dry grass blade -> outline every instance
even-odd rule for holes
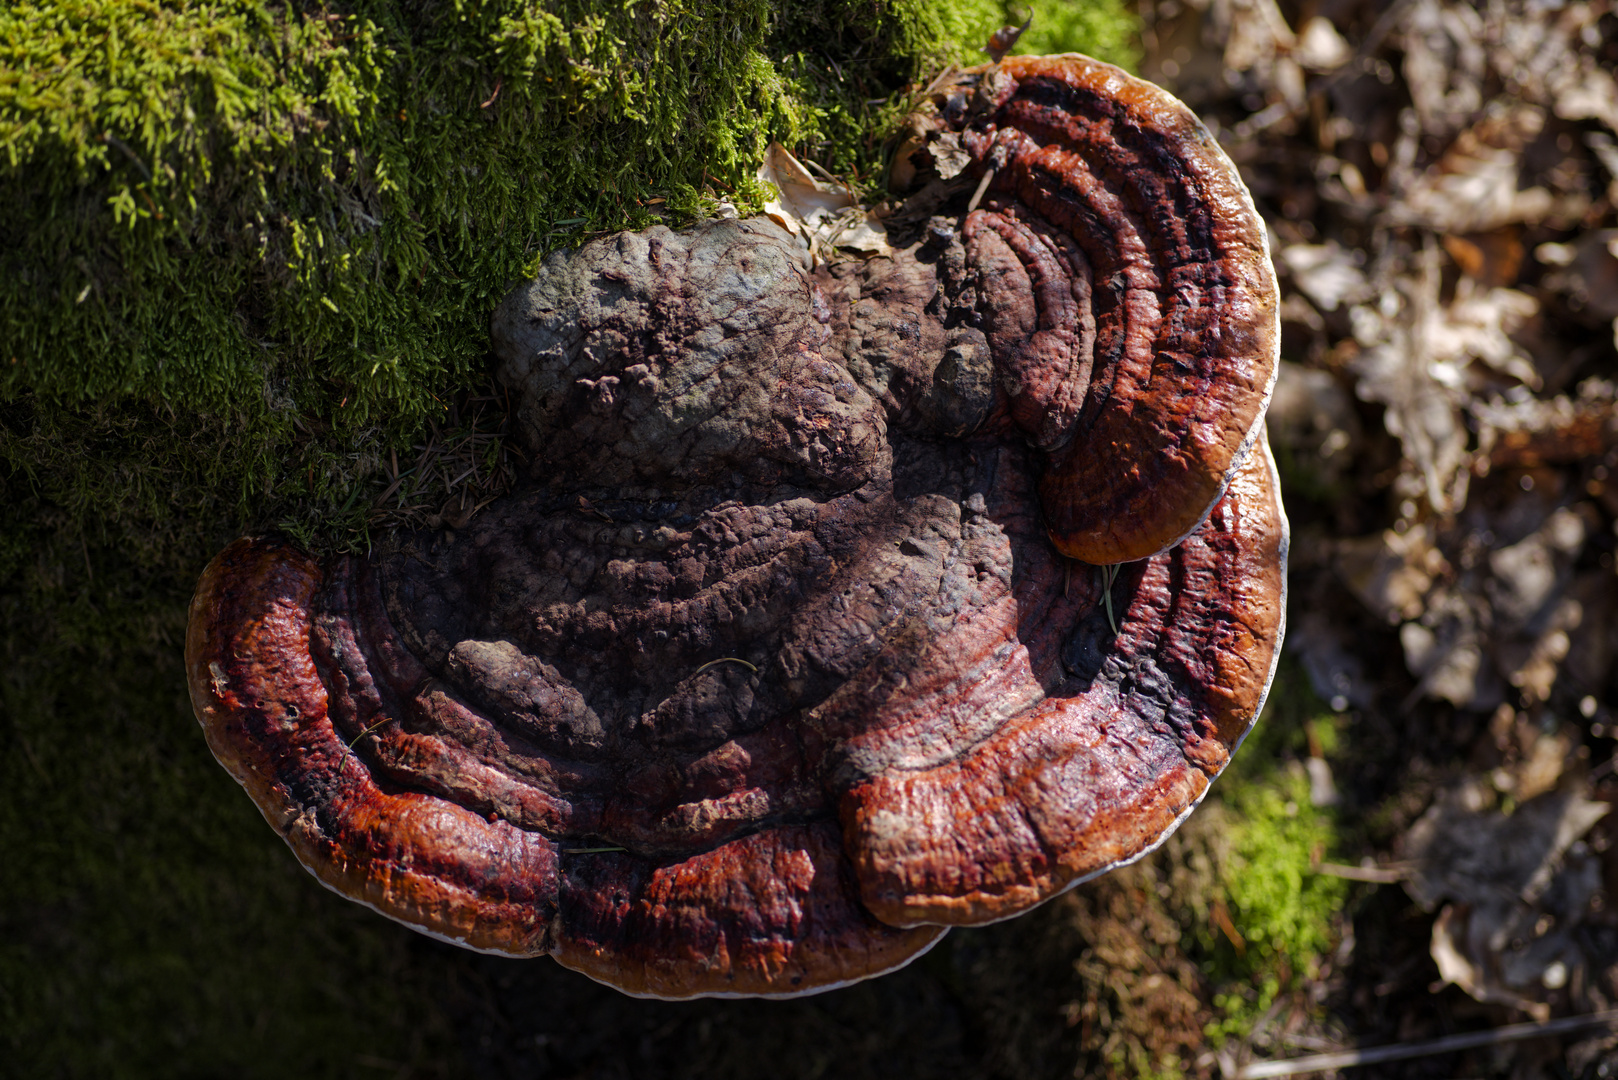
[[[699,674],[719,664],[726,663],[735,663],[743,666],[756,673],[759,669],[754,665],[743,659],[736,657],[723,657],[708,662],[697,668],[693,675]]]

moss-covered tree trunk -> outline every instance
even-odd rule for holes
[[[488,315],[508,287],[551,248],[662,217],[685,222],[728,200],[746,209],[763,196],[754,171],[773,138],[876,192],[887,131],[907,106],[905,87],[952,62],[977,62],[977,47],[1008,15],[1000,0],[357,0],[351,4],[42,0],[0,10],[0,447],[6,513],[0,525],[0,785],[0,1055],[22,1074],[173,1075],[197,1072],[352,1075],[361,1060],[430,1062],[452,1052],[450,1036],[432,1023],[435,990],[395,929],[316,890],[208,756],[185,701],[179,654],[190,587],[210,553],[238,532],[279,527],[314,545],[362,547],[398,465],[484,379]],[[1077,48],[1127,63],[1130,21],[1112,1],[1080,7],[1044,0],[1029,48]]]

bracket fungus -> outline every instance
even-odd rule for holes
[[[556,960],[632,994],[665,997],[812,993],[903,965],[953,927],[1009,917],[1155,847],[1199,801],[1259,712],[1283,635],[1286,525],[1260,425],[1277,364],[1277,298],[1262,225],[1232,167],[1187,109],[1158,88],[1084,57],[1018,58],[961,75],[940,92],[923,141],[967,155],[952,179],[934,169],[934,215],[892,256],[811,266],[790,235],[767,218],[616,235],[555,256],[493,316],[497,376],[512,390],[531,475],[462,530],[388,536],[368,558],[316,559],[273,537],[238,540],[210,563],[196,592],[187,642],[191,694],[211,747],[319,880],[387,915],[473,949]]]

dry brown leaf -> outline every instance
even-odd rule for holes
[[[790,232],[801,237],[813,262],[827,261],[835,248],[846,248],[870,255],[891,253],[883,223],[859,204],[851,191],[813,176],[805,166],[780,144],[771,142],[758,174],[759,179],[774,185],[778,195],[765,204],[764,212]]]

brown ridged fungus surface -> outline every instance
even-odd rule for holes
[[[1257,437],[1273,383],[1279,339],[1278,296],[1264,226],[1233,166],[1192,113],[1162,89],[1100,63],[1075,57],[1011,58],[944,101],[938,123],[971,156],[975,174],[992,173],[982,204],[963,223],[968,257],[980,273],[980,303],[1017,421],[1037,444],[1054,452],[1040,492],[1052,540],[1068,556],[1102,564],[1142,559],[1186,537],[1214,502]]]
[[[994,170],[981,206],[963,217],[965,192],[894,256],[810,268],[788,234],[766,220],[624,234],[554,257],[495,314],[494,341],[532,467],[527,485],[460,530],[388,537],[370,558],[317,561],[272,538],[239,540],[207,567],[194,602],[187,645],[192,698],[213,750],[321,881],[397,919],[474,948],[557,960],[636,995],[798,994],[898,967],[954,926],[1009,916],[1157,844],[1207,790],[1260,708],[1282,635],[1286,533],[1273,470],[1257,433],[1274,366],[1273,283],[1247,197],[1197,123],[1162,92],[1089,60],[1009,60],[942,98],[934,131],[961,138],[973,157],[966,188]],[[1066,557],[1056,547],[1139,559],[1111,573]]]

